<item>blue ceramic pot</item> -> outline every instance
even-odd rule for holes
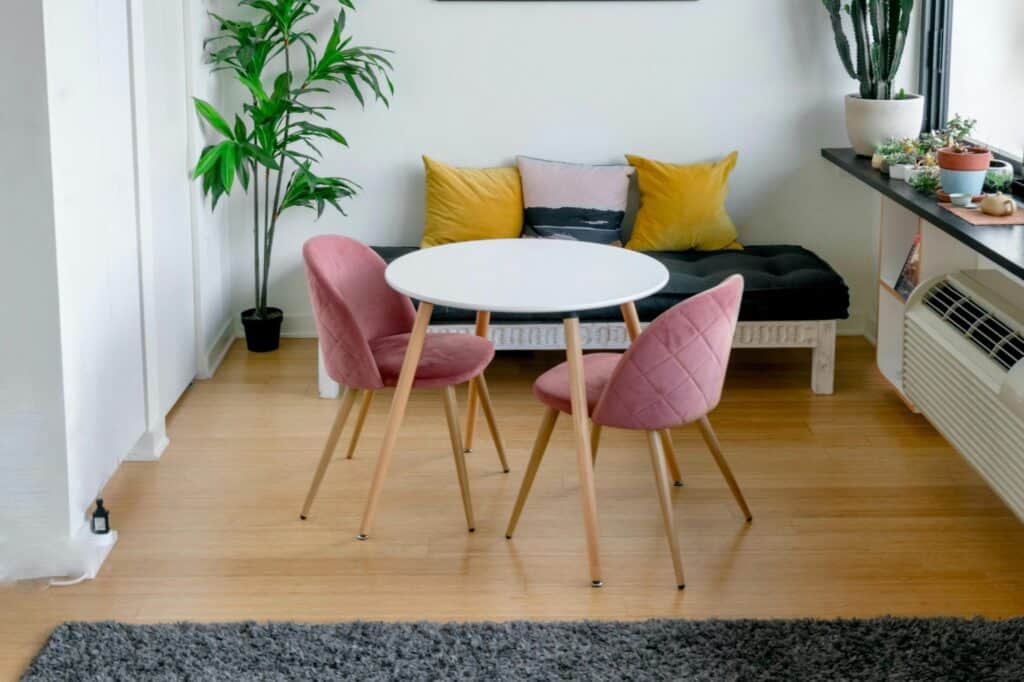
[[[947,194],[967,194],[972,196],[981,195],[987,172],[986,170],[974,171],[968,171],[941,169],[940,172],[943,191]]]

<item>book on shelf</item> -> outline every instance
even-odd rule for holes
[[[920,281],[920,233],[918,233],[914,239],[906,259],[895,284],[895,290],[899,294],[906,300]]]

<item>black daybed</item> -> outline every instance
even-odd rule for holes
[[[673,305],[713,286],[732,274],[739,273],[745,277],[745,292],[734,347],[790,347],[809,348],[812,352],[812,391],[831,395],[833,388],[837,320],[848,319],[849,290],[842,278],[828,263],[804,247],[787,245],[754,245],[739,251],[652,252],[648,254],[663,263],[670,271],[670,281],[662,291],[636,303],[642,322],[649,322]],[[495,313],[491,320],[490,336],[499,350],[536,350],[565,348],[560,314],[532,315]],[[626,348],[628,340],[619,309],[614,307],[580,313],[583,347],[590,349]],[[430,326],[451,331],[473,332],[475,316],[473,311],[436,306]],[[373,247],[388,262],[417,249],[413,247]],[[321,376],[321,394],[332,395],[331,384]]]

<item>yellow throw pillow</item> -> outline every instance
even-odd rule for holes
[[[523,209],[522,188],[519,173],[516,167],[475,169],[453,167],[423,156],[426,173],[426,221],[421,247],[426,247],[471,240],[520,237],[523,226]]]
[[[627,249],[639,251],[734,250],[743,249],[737,239],[737,231],[724,206],[728,191],[728,178],[737,161],[738,153],[734,152],[718,162],[683,165],[663,163],[627,154],[628,162],[636,168],[641,202]]]

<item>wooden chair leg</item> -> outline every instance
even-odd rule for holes
[[[465,450],[461,438],[461,431],[458,421],[456,396],[454,387],[449,386],[441,389],[442,399],[450,436],[451,442],[467,525],[469,532],[475,532],[475,521],[465,457]]]
[[[681,590],[685,588],[685,579],[680,550],[673,517],[672,503],[664,456],[660,450],[659,433],[651,431],[647,433],[651,461],[654,472],[658,499],[662,514],[675,574],[677,587]]]
[[[336,416],[331,428],[318,465],[315,471],[313,479],[300,514],[300,518],[305,521],[333,455],[336,446],[359,391],[345,388]]]
[[[464,446],[467,452],[471,452],[473,446],[475,435],[475,430],[479,409],[479,399],[476,381],[475,378],[469,381],[468,386],[467,402],[466,427]]]
[[[593,464],[596,465],[596,463],[602,430],[602,425],[591,422],[591,456]]]
[[[478,402],[477,386],[475,380],[470,380],[468,388],[466,426],[466,435],[464,443],[467,452],[472,451],[476,423],[479,409]],[[478,311],[476,319],[475,335],[482,338],[487,338],[491,314],[486,311]]]
[[[361,434],[365,421],[374,397],[374,391],[370,390],[364,390],[362,403],[355,423],[348,450],[346,455],[346,459],[353,459]]]
[[[748,523],[752,521],[752,515],[738,484],[722,452],[719,439],[706,416],[697,421],[702,435],[717,465],[725,479]]]
[[[538,433],[524,477],[506,532],[506,539],[511,539],[530,491],[539,466],[544,455],[560,411],[553,408],[548,408],[545,413]]]
[[[481,373],[475,380],[482,408],[504,473],[509,473],[510,471],[506,456],[503,442],[501,437],[484,375]]]
[[[589,438],[589,419],[585,383],[585,376],[578,318],[574,317],[563,320],[565,332],[573,426],[582,507],[587,543],[589,569],[592,587],[602,587],[600,555],[600,538],[595,485]]]
[[[671,436],[671,431],[668,429],[664,429],[658,432],[660,437],[661,443],[665,458],[675,486],[682,487],[683,483],[681,475],[676,458],[675,451]]]
[[[383,439],[357,539],[362,540],[368,539],[384,482],[391,460],[414,380],[433,308],[432,304],[421,302],[418,309],[406,353],[395,389]]]

